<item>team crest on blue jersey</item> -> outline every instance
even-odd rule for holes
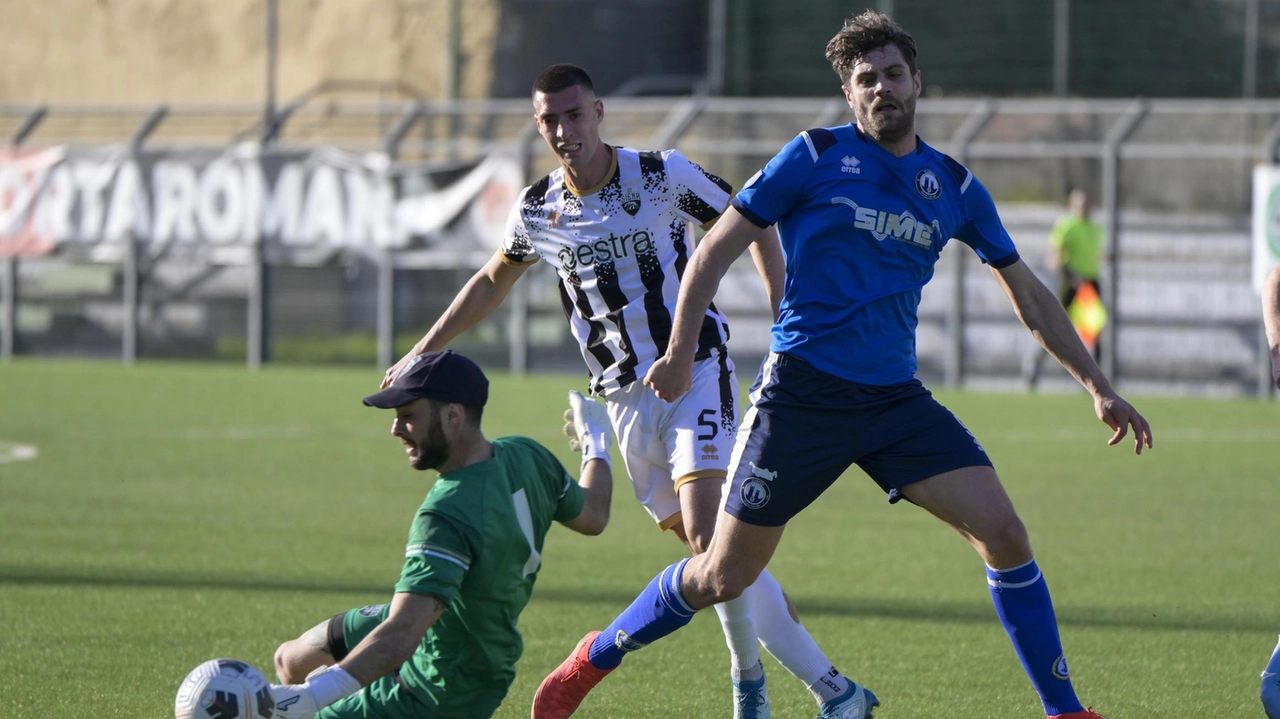
[[[915,185],[917,190],[922,197],[931,200],[937,199],[941,193],[940,183],[936,175],[931,170],[925,169],[916,174]]]
[[[623,197],[622,202],[622,207],[625,212],[634,217],[639,211],[641,204],[641,199],[638,193],[633,190],[629,189]]]

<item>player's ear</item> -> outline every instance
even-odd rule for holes
[[[922,87],[921,74],[918,68],[916,69],[913,74],[914,92],[917,97],[921,95]]]
[[[602,100],[596,98],[593,103],[596,115],[597,123],[603,122],[604,117],[604,106]]]
[[[842,83],[841,88],[847,103],[851,108],[854,107],[854,100],[851,93],[850,88],[848,83]]]
[[[451,426],[458,427],[466,423],[466,411],[462,404],[451,402],[445,406],[443,419]]]

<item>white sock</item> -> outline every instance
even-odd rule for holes
[[[760,658],[755,622],[752,616],[750,597],[745,593],[737,599],[713,605],[720,620],[731,656],[731,674],[734,681],[756,680],[763,676],[763,669]]]
[[[821,705],[840,697],[852,686],[851,681],[841,676],[838,670],[832,666],[828,671],[814,683],[807,687],[817,703]]]
[[[782,588],[766,569],[744,595],[751,598],[756,630],[765,649],[786,669],[811,688],[833,670],[833,664],[825,655],[801,623],[791,617]]]

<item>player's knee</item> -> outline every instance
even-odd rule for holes
[[[1266,715],[1271,719],[1280,719],[1280,678],[1273,675],[1263,679],[1261,686],[1260,696]]]
[[[715,594],[715,603],[730,601],[739,597],[755,582],[759,575],[759,570],[737,562],[732,566],[721,567],[713,576],[712,586]]]
[[[1033,557],[1025,525],[1015,514],[1011,513],[992,526],[981,539],[988,563],[994,566],[1010,566],[1027,562]]]
[[[274,664],[277,677],[284,684],[294,684],[301,683],[306,673],[298,663],[296,656],[292,650],[292,640],[280,645],[274,654]]]

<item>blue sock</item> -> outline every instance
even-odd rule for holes
[[[1073,689],[1059,636],[1056,619],[1047,585],[1036,563],[1033,559],[1022,566],[1004,570],[987,569],[987,576],[996,613],[1010,638],[1027,674],[1039,695],[1047,716],[1082,711],[1082,707]]]
[[[605,629],[596,638],[589,651],[589,662],[599,669],[612,669],[620,665],[626,653],[637,650],[674,632],[689,623],[696,610],[688,606],[680,591],[680,579],[685,564],[690,560],[686,558],[662,571],[624,611]]]

